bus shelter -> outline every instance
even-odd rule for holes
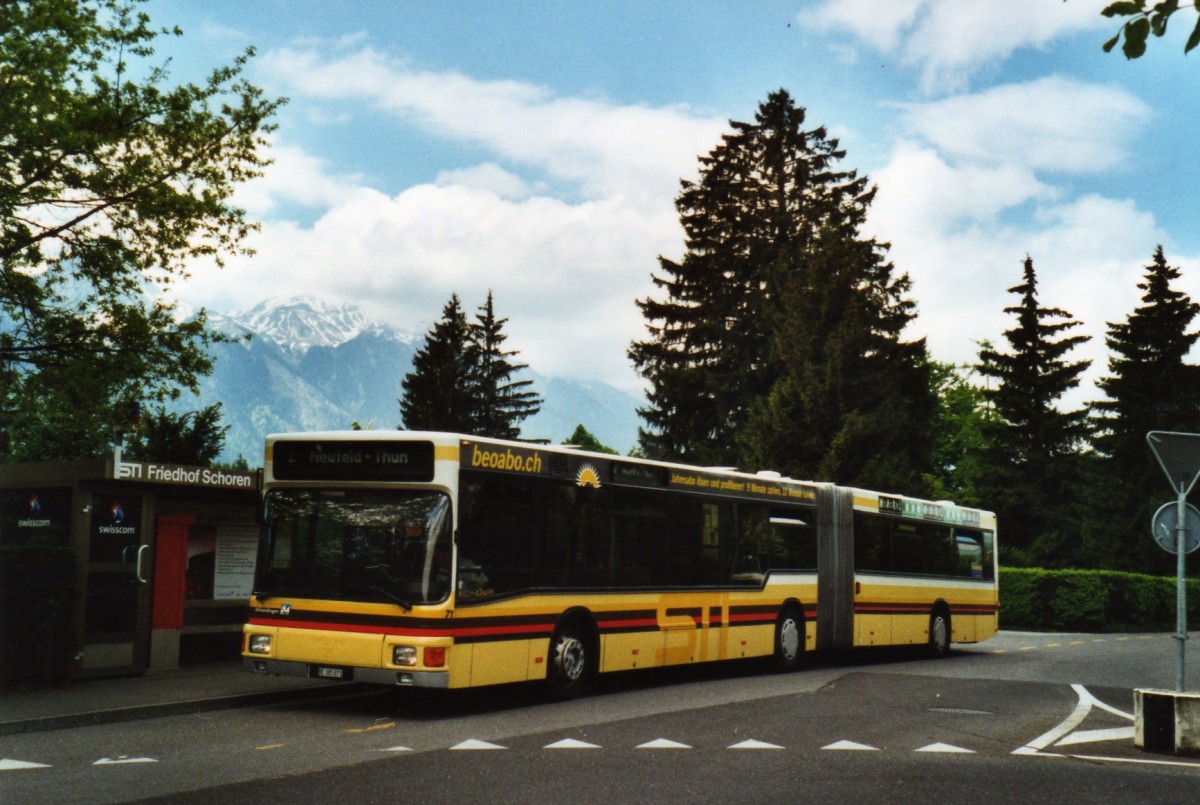
[[[0,679],[62,680],[141,673],[149,669],[177,667],[181,661],[217,654],[237,657],[240,630],[252,588],[256,551],[260,472],[150,463],[99,461],[0,465],[0,619]]]

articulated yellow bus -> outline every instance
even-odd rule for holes
[[[808,651],[856,646],[921,645],[942,656],[953,642],[983,641],[997,632],[996,521],[989,512],[826,484],[791,480],[766,471],[756,474],[597,454],[574,449],[441,433],[355,431],[268,436],[264,474],[265,519],[243,650],[244,664],[254,672],[431,688],[460,688],[540,679],[558,696],[576,695],[604,672],[763,656],[785,671],[798,667]]]

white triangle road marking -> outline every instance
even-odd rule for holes
[[[871,751],[879,751],[876,747],[862,744],[846,740],[841,740],[821,748],[825,750]]]
[[[568,738],[547,745],[543,748],[550,749],[596,749],[601,748],[599,745],[575,739]]]
[[[504,749],[507,747],[485,741],[474,739],[469,739],[449,748],[452,750],[495,750]]]
[[[51,766],[47,764],[3,758],[0,758],[0,771],[17,770],[39,768],[50,768]]]
[[[751,739],[729,746],[728,749],[783,749],[783,747],[778,745]]]
[[[407,752],[412,751],[411,748],[404,746],[399,746],[399,745],[379,750],[379,751],[390,752]]]
[[[692,747],[686,744],[660,738],[649,742],[638,745],[636,748],[641,749],[691,749]]]
[[[92,765],[112,765],[142,763],[154,763],[158,762],[155,758],[141,757],[118,756],[117,758],[102,758],[94,762]]]
[[[947,753],[962,753],[975,754],[974,750],[964,748],[943,743],[936,743],[914,750],[918,752]]]

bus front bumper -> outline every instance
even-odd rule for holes
[[[330,665],[247,657],[243,657],[243,667],[248,671],[278,676],[289,676],[327,680],[333,682],[356,682],[381,685],[445,689],[449,687],[449,672],[443,671],[403,670]]]

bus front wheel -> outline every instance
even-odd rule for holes
[[[588,689],[594,679],[595,656],[588,633],[577,623],[566,623],[557,630],[551,641],[547,674],[547,682],[551,695],[557,698],[570,698],[580,695]]]

